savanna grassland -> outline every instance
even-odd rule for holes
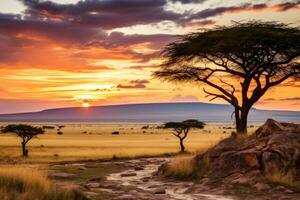
[[[158,124],[63,124],[65,127],[61,130],[64,134],[58,135],[56,129],[45,131],[47,132],[36,139],[31,140],[28,144],[29,152],[29,157],[26,161],[37,162],[45,162],[52,161],[73,160],[96,159],[110,159],[114,157],[127,157],[156,156],[171,153],[175,153],[179,151],[178,143],[178,139],[172,135],[172,129],[157,129]],[[226,124],[210,123],[203,129],[199,129],[191,130],[185,142],[187,151],[191,152],[202,151],[215,144],[220,140],[229,136],[234,129],[232,124]],[[0,134],[0,156],[2,160],[8,158],[20,158],[21,152],[19,138],[12,134]],[[32,124],[38,126],[48,125],[53,126],[56,124],[45,124]],[[112,131],[118,131],[120,135],[112,135]],[[255,129],[256,125],[250,128],[250,132]]]
[[[29,157],[22,159],[20,140],[15,134],[0,134],[0,200],[31,200],[35,199],[52,200],[85,200],[87,195],[90,199],[115,199],[114,193],[121,191],[115,184],[111,184],[105,179],[113,173],[127,173],[122,171],[139,166],[148,173],[151,174],[153,169],[148,169],[147,165],[152,162],[158,167],[163,160],[156,161],[154,157],[149,160],[138,159],[138,163],[131,163],[131,158],[144,157],[150,157],[163,156],[165,160],[167,155],[176,155],[179,151],[179,141],[172,133],[172,129],[167,129],[157,128],[162,124],[59,124],[41,123],[32,125],[41,127],[43,126],[56,127],[53,129],[47,129],[45,133],[33,139],[28,143]],[[220,140],[228,137],[235,130],[233,124],[215,123],[209,123],[202,129],[192,129],[184,143],[188,152],[192,153],[201,152],[216,144]],[[173,169],[181,174],[189,173],[190,163],[189,165],[190,156],[183,160],[180,156],[177,160],[179,165]],[[108,192],[104,190],[93,189],[95,182],[105,187],[109,187],[114,192]],[[250,132],[254,131],[257,125],[251,125]],[[63,133],[58,135],[58,126],[65,126],[59,130]],[[121,165],[116,158],[122,158]],[[147,198],[154,197],[151,192]],[[112,134],[112,132],[119,132],[119,134]],[[105,160],[110,162],[101,162]],[[142,196],[146,194],[141,193]]]

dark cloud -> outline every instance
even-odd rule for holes
[[[131,80],[130,83],[135,84],[145,84],[150,83],[150,81],[146,79],[140,79],[142,80],[138,79],[136,80]]]
[[[146,88],[146,84],[150,83],[150,81],[145,79],[138,79],[136,80],[132,80],[128,82],[130,83],[126,84],[121,84],[117,85],[117,88],[122,89],[139,89]]]
[[[27,8],[26,11],[26,17],[29,18],[50,19],[51,20],[55,19],[67,21],[78,24],[82,24],[86,26],[93,26],[100,27],[104,29],[110,29],[135,25],[140,24],[146,24],[160,22],[166,20],[176,21],[180,19],[182,15],[174,12],[165,10],[164,7],[168,1],[164,0],[143,0],[145,1],[137,0],[105,0],[101,1],[97,0],[88,0],[80,1],[75,4],[58,4],[50,1],[30,0],[21,0]]]
[[[150,42],[150,47],[153,48],[160,49],[161,47],[174,40],[176,36],[175,35],[167,34],[155,34],[145,35],[139,34],[125,35],[124,33],[120,32],[113,32],[107,37],[101,41],[94,41],[89,44],[96,44],[110,48],[114,48],[115,47],[133,45],[143,43]]]
[[[216,21],[212,20],[208,20],[210,19],[206,20],[200,20],[188,22],[184,25],[186,26],[190,26],[194,27],[192,26],[199,27],[203,27],[216,24]]]
[[[279,99],[271,98],[264,99],[264,101],[300,101],[300,97],[293,97],[289,98],[283,98]]]
[[[29,20],[19,18],[18,15],[8,15],[0,13],[0,34],[5,35],[13,36],[24,35],[28,35],[32,37],[39,37],[52,40],[70,44],[75,43],[82,43],[87,42],[93,39],[101,39],[105,37],[106,33],[100,29],[94,28],[83,28],[82,26],[66,22],[51,21]]]
[[[146,85],[142,84],[127,85],[120,84],[116,86],[118,87],[116,88],[123,89],[137,89],[146,88]]]
[[[185,4],[198,3],[198,4],[203,3],[209,0],[171,0],[171,2],[176,3],[176,2],[180,2],[181,4]]]
[[[275,8],[279,11],[285,11],[296,8],[299,8],[300,2],[299,0],[297,1],[291,2],[287,2],[280,4],[276,5]]]
[[[189,17],[190,20],[195,19],[203,19],[220,15],[227,13],[239,12],[253,10],[259,10],[263,9],[268,8],[267,4],[253,4],[255,5],[249,4],[242,4],[244,5],[237,6],[219,7],[213,8],[209,8],[198,12]]]

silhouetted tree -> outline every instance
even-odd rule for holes
[[[179,137],[180,147],[180,151],[183,152],[185,151],[184,143],[183,143],[185,138],[187,137],[188,133],[191,128],[196,128],[203,129],[205,124],[206,123],[200,122],[201,121],[190,119],[192,120],[186,120],[182,122],[168,122],[164,124],[163,128],[171,128],[176,132],[173,132],[173,136],[174,134],[178,139]]]
[[[176,82],[186,82],[203,84],[211,88],[211,92],[204,88],[203,90],[211,100],[219,98],[233,105],[237,133],[247,133],[247,122],[248,114],[253,105],[271,88],[278,85],[291,77],[295,80],[299,80],[300,74],[300,28],[284,24],[273,22],[267,22],[253,21],[245,23],[235,23],[230,26],[225,26],[186,35],[165,47],[163,54],[165,61],[161,66],[161,69],[155,72],[154,76],[167,81]]]
[[[1,132],[6,133],[13,133],[15,134],[22,139],[21,146],[22,144],[22,153],[23,157],[27,157],[28,155],[28,149],[26,149],[26,144],[33,138],[37,137],[37,135],[42,134],[45,132],[43,128],[39,127],[35,127],[30,125],[20,124],[14,125],[16,124],[10,124],[12,125],[8,125],[3,128],[2,128]]]

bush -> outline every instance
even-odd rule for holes
[[[47,177],[46,173],[36,170],[24,167],[19,167],[12,166],[8,167],[0,167],[0,199],[3,200],[87,200],[81,192],[72,190],[68,191],[60,191],[55,188]]]
[[[190,155],[188,156],[181,156],[174,158],[171,162],[164,165],[159,169],[160,174],[161,174],[166,177],[171,178],[179,179],[183,180],[188,179],[195,179],[202,178],[205,174],[207,171],[209,167],[209,162],[207,158],[205,157],[198,161],[196,161],[195,157]]]
[[[121,133],[118,131],[114,131],[113,130],[112,135],[119,135]]]

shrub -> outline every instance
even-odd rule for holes
[[[160,172],[163,176],[168,177],[179,179],[193,179],[202,178],[205,174],[207,172],[209,165],[209,160],[205,157],[198,161],[196,160],[194,156],[188,155],[190,156],[181,156],[177,157],[174,159],[169,163],[164,165],[160,168]]]
[[[114,131],[113,130],[112,135],[119,135],[121,133],[118,131]]]

